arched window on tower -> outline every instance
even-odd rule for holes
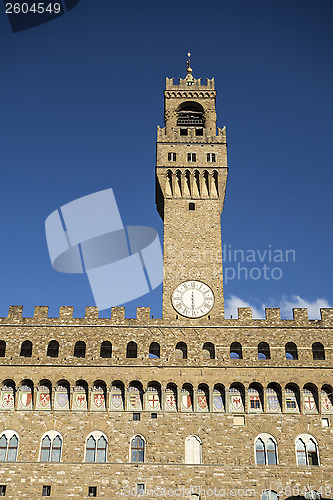
[[[2,340],[0,342],[0,357],[5,357],[6,347],[6,342]]]
[[[215,349],[214,344],[213,344],[210,342],[205,342],[203,346],[203,350],[209,353],[209,358],[211,359],[215,359]]]
[[[233,342],[230,347],[230,359],[242,359],[242,347],[240,343],[238,342]]]
[[[21,348],[20,356],[25,357],[31,357],[32,355],[32,342],[28,340],[27,340],[22,343]]]
[[[149,358],[154,359],[160,359],[160,347],[159,343],[155,342],[153,342],[150,344],[149,351]]]
[[[53,340],[49,342],[47,350],[47,356],[50,357],[57,358],[59,354],[59,343],[55,340]]]
[[[285,351],[286,359],[289,360],[297,360],[298,358],[298,353],[296,344],[292,342],[288,342],[285,346]]]
[[[111,358],[112,354],[112,345],[110,341],[103,341],[101,345],[100,356],[102,358]]]
[[[81,358],[85,358],[86,352],[86,345],[84,341],[77,341],[74,348],[74,357]]]
[[[183,359],[187,359],[187,347],[186,343],[182,342],[178,342],[176,346],[176,353],[180,354],[182,358]]]
[[[258,359],[270,359],[270,349],[268,343],[264,342],[260,342],[258,345]]]
[[[126,358],[137,358],[137,346],[136,342],[132,341],[127,344]]]
[[[323,344],[319,342],[315,342],[312,346],[313,358],[315,360],[325,360],[325,350]]]

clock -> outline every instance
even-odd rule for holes
[[[175,310],[180,314],[186,317],[193,318],[201,317],[207,314],[212,308],[214,304],[214,295],[212,289],[206,284],[200,281],[195,281],[186,281],[177,286],[172,295],[172,304]]]

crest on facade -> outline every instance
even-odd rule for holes
[[[221,394],[219,393],[214,393],[213,398],[214,409],[218,411],[224,409],[223,399]]]
[[[3,408],[8,409],[14,408],[14,396],[12,392],[6,392],[2,394],[2,404]]]
[[[322,411],[325,412],[332,412],[333,408],[332,402],[328,395],[325,391],[321,391],[321,403]]]
[[[112,394],[111,399],[111,403],[114,408],[121,408],[123,403],[122,394],[115,393],[117,394]]]
[[[20,406],[23,408],[28,409],[32,407],[32,394],[31,392],[21,391],[20,394]]]
[[[130,394],[129,399],[130,405],[133,407],[131,408],[137,409],[141,407],[141,399],[139,394]]]
[[[176,408],[176,399],[174,394],[172,393],[170,393],[166,395],[166,404],[169,409],[175,410]]]
[[[236,395],[231,395],[231,405],[233,409],[239,411],[243,409],[243,404],[242,399],[240,394]]]
[[[78,409],[86,409],[87,406],[86,401],[86,397],[85,393],[77,393],[79,394],[75,394],[74,397],[75,404]]]
[[[198,394],[198,407],[202,410],[207,410],[208,406],[208,404],[207,399],[205,394]]]
[[[69,400],[67,391],[65,392],[57,392],[56,395],[56,401],[58,407],[63,408],[69,407]]]
[[[39,394],[39,405],[42,407],[49,407],[50,403],[50,395],[49,393],[41,392]]]
[[[94,394],[93,395],[93,402],[94,406],[98,409],[100,409],[104,407],[105,400],[104,398],[104,394],[100,393],[96,393]]]
[[[148,402],[149,406],[153,409],[159,409],[159,405],[160,406],[158,394],[154,393],[150,393],[152,394],[148,394]]]
[[[259,395],[250,395],[250,408],[252,411],[255,410],[261,410],[261,406],[260,399]]]
[[[189,394],[184,394],[183,392],[182,397],[182,406],[187,410],[191,409],[192,408],[192,404],[191,397]]]
[[[268,409],[272,411],[279,411],[280,409],[280,405],[279,400],[276,394],[269,394],[267,397],[267,399]]]
[[[304,407],[305,411],[314,411],[316,408],[316,406],[314,398],[312,394],[304,394]]]

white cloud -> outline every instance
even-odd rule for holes
[[[307,301],[303,299],[299,296],[293,295],[289,301],[286,297],[283,297],[281,301],[279,306],[281,309],[281,316],[283,317],[292,318],[292,308],[308,308],[308,315],[310,319],[320,319],[320,308],[329,308],[331,307],[327,300],[322,298],[319,298],[313,301]]]
[[[252,309],[252,314],[253,318],[262,318],[264,317],[263,308],[262,306],[261,311],[252,305],[246,302],[238,297],[231,295],[230,299],[225,300],[225,318],[229,318],[232,316],[234,319],[238,317],[238,313],[237,309],[240,307],[251,307]]]
[[[308,301],[296,295],[293,295],[289,298],[285,296],[278,300],[274,299],[268,299],[266,304],[260,304],[258,299],[252,300],[258,305],[251,304],[232,294],[230,298],[225,300],[225,317],[229,319],[231,315],[235,320],[238,316],[238,307],[252,307],[252,314],[253,318],[265,318],[265,307],[276,307],[281,309],[281,318],[292,318],[292,308],[307,308],[309,319],[320,319],[320,308],[328,308],[332,307],[326,299],[320,298],[316,299],[313,301]]]

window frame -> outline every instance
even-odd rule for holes
[[[84,457],[83,462],[86,463],[90,464],[103,463],[107,463],[108,461],[108,439],[106,435],[106,434],[101,431],[94,431],[90,433],[86,436],[86,437],[84,445]],[[106,441],[105,456],[105,461],[97,461],[98,448],[98,444],[99,440],[102,436],[105,440]],[[87,443],[90,437],[91,437],[95,440],[94,455],[94,461],[90,461],[88,463],[86,459],[87,455]],[[88,448],[91,449],[93,448]]]
[[[5,456],[5,460],[1,460],[0,463],[13,463],[17,462],[18,452],[19,448],[20,438],[17,432],[12,430],[4,430],[0,435],[0,439],[4,436],[5,436],[7,441],[6,448]],[[8,457],[10,446],[10,442],[12,438],[14,435],[17,439],[17,443],[15,460],[13,461],[8,461]]]
[[[138,464],[143,464],[145,463],[146,455],[146,447],[147,445],[146,440],[142,434],[137,433],[130,438],[129,449],[129,463]],[[143,450],[143,460],[141,461],[133,461],[132,458],[132,449],[133,451],[132,444],[133,440],[138,437],[142,439],[143,443],[143,447],[142,448],[138,447],[133,449],[137,450],[137,457],[138,459],[138,454],[140,450]]]
[[[39,462],[42,463],[60,463],[62,460],[63,443],[64,443],[63,437],[61,433],[60,432],[55,430],[51,430],[43,434],[40,441],[39,458]],[[41,461],[42,456],[42,452],[43,448],[42,447],[43,441],[47,436],[50,440],[49,457],[50,458],[46,461]],[[59,460],[52,460],[53,448],[53,444],[54,440],[58,437],[59,437],[61,441],[60,453]]]
[[[278,445],[277,441],[274,436],[268,433],[262,433],[258,435],[257,435],[255,439],[254,440],[254,455],[255,465],[258,466],[279,466]],[[265,462],[263,464],[257,462],[257,449],[256,445],[258,441],[262,441],[264,448],[264,458]],[[268,452],[272,453],[272,450],[268,450],[267,445],[270,440],[274,443],[275,447],[275,463],[268,463]]]
[[[208,153],[207,154],[207,162],[212,163],[216,163],[216,153],[214,152],[210,152]]]
[[[317,467],[321,465],[320,462],[320,456],[318,443],[314,436],[306,433],[305,433],[298,435],[295,440],[295,444],[296,464],[297,466],[310,467]],[[305,447],[305,456],[306,464],[299,464],[298,461],[298,454],[297,445],[298,441],[302,441]],[[308,451],[308,445],[311,441],[314,443],[316,451],[317,464],[309,463],[309,453],[314,453]]]
[[[197,161],[197,153],[193,152],[188,152],[187,155],[187,162],[196,163]]]

